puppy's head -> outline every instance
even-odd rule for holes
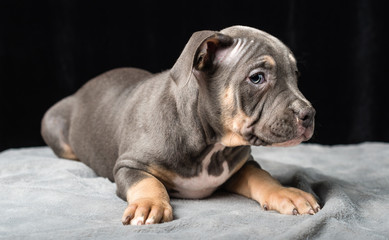
[[[278,39],[260,30],[241,26],[235,26],[216,32],[204,31],[197,33],[201,40],[191,58],[191,71],[199,83],[201,95],[204,99],[208,121],[219,134],[221,143],[226,146],[255,145],[290,146],[310,139],[313,134],[315,109],[299,90],[297,84],[298,71],[295,58],[290,50]]]

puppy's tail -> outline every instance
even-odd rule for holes
[[[70,96],[62,100],[49,109],[44,116],[42,120],[41,127],[41,134],[43,138],[47,145],[51,147],[55,154],[59,157],[68,159],[77,160],[77,158],[72,149],[69,143],[68,139],[69,129],[71,114],[73,107],[74,97]]]

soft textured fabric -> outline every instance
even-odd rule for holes
[[[236,195],[220,191],[206,199],[194,200],[172,199],[171,203],[174,210],[174,221],[167,223],[143,226],[122,226],[120,219],[127,204],[115,195],[115,184],[106,179],[97,176],[92,170],[82,163],[58,158],[46,147],[8,150],[0,153],[0,238],[11,239],[192,239],[389,239],[389,143],[364,143],[357,145],[333,146],[333,147],[311,144],[305,144],[289,148],[275,148],[257,147],[253,148],[254,158],[267,170],[283,183],[290,186],[296,186],[308,191],[312,191],[319,197],[323,208],[317,215],[289,216],[270,211],[266,212],[255,201]]]

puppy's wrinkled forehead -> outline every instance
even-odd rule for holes
[[[296,61],[293,55],[287,46],[283,44],[280,40],[273,36],[263,31],[257,29],[244,26],[234,26],[222,30],[221,33],[225,34],[234,38],[234,44],[231,50],[229,48],[229,52],[225,54],[223,61],[229,64],[235,64],[239,61],[247,59],[253,58],[255,54],[267,54],[271,56],[266,59],[268,64],[275,65],[279,61],[285,61],[287,57],[289,62],[292,64],[296,64]],[[251,51],[254,49],[260,49],[264,52]]]

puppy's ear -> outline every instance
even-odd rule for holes
[[[218,62],[214,60],[218,51],[229,46],[233,43],[233,39],[230,37],[226,35],[219,33],[215,33],[215,34],[209,37],[203,41],[203,42],[197,50],[195,57],[194,66],[196,70],[207,72],[208,71],[212,71],[214,65]]]
[[[200,31],[194,33],[189,40],[185,47],[180,56],[170,71],[170,75],[177,85],[183,82],[185,83],[191,75],[193,69],[200,71],[209,71],[212,67],[213,61],[215,57],[218,50],[229,45],[233,44],[233,39],[230,37],[214,31]]]

